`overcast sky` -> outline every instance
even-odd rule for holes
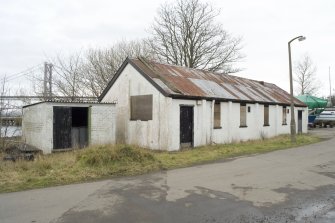
[[[92,47],[107,47],[120,40],[131,40],[149,36],[147,32],[157,12],[157,8],[166,0],[124,0],[120,1],[104,0],[9,0],[0,0],[0,76],[10,76],[28,68],[43,63],[47,57],[52,57],[59,53],[68,54]],[[292,54],[293,60],[298,60],[303,54],[308,53],[317,67],[317,76],[323,85],[319,95],[329,95],[329,87],[328,68],[331,67],[332,86],[335,87],[335,0],[329,0],[231,0],[214,0],[209,2],[222,11],[217,21],[223,24],[224,28],[234,36],[242,36],[244,45],[243,52],[247,58],[239,65],[245,69],[236,75],[253,79],[274,83],[286,90],[289,90],[288,73],[288,58],[287,41],[299,35],[304,35],[308,38],[302,42],[296,41],[292,43]],[[12,85],[24,85],[24,79],[15,79],[11,81]]]

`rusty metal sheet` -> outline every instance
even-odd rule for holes
[[[223,88],[222,87],[222,86],[217,83],[216,82],[207,80],[190,78],[191,81],[197,86],[203,90],[205,94],[211,97],[225,98],[228,99],[237,99],[237,97],[233,95]]]
[[[248,97],[245,93],[238,88],[237,85],[233,84],[225,84],[223,85],[227,88],[236,95],[237,95],[237,98],[241,100],[252,100],[252,99]]]
[[[221,98],[227,100],[235,100],[255,102],[265,103],[286,104],[290,104],[290,95],[285,91],[274,84],[230,75],[214,73],[207,71],[160,63],[144,59],[130,59],[142,72],[150,78],[169,95],[204,97],[204,99],[209,98]],[[299,106],[307,106],[302,102],[296,99],[295,98],[294,103]]]
[[[153,78],[154,81],[165,91],[170,94],[173,94],[174,93],[161,79],[157,78]]]

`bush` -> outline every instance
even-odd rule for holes
[[[136,162],[152,161],[154,160],[154,156],[148,151],[143,149],[138,148],[134,148],[130,146],[124,146],[117,150],[117,152],[120,156],[121,160],[126,160]]]
[[[84,150],[77,155],[77,160],[81,162],[86,165],[93,166],[97,166],[110,164],[130,162],[135,162],[140,163],[150,161],[154,161],[154,156],[147,150],[136,147],[125,145],[119,145],[117,146],[100,146]]]

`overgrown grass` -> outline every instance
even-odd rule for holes
[[[266,152],[314,143],[320,141],[319,138],[309,135],[298,135],[296,144],[291,145],[289,136],[285,135],[270,139],[231,144],[207,146],[176,152],[152,151],[134,146],[124,145],[110,145],[90,147],[86,149],[37,157],[34,162],[22,161],[18,161],[14,163],[0,161],[0,192],[7,192],[74,183],[106,178],[113,176],[127,176],[141,174],[154,171],[184,167],[193,165],[227,158]]]
[[[204,146],[189,150],[172,153],[167,153],[165,152],[156,154],[156,158],[162,161],[162,168],[167,169],[179,168],[196,164],[205,163],[226,158],[230,158],[247,155],[264,153],[267,152],[295,147],[315,143],[321,140],[317,137],[309,135],[298,135],[296,144],[291,143],[289,135],[282,135],[277,137],[269,139],[260,140],[256,140],[238,143],[228,144],[223,144],[208,146]]]

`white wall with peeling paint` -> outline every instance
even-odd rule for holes
[[[112,144],[115,143],[115,132],[116,126],[115,115],[116,117],[115,105],[106,104],[102,104],[96,105],[98,104],[91,106],[90,107],[90,120],[91,118],[89,129],[89,141],[90,145]]]
[[[213,129],[213,101],[199,100],[174,99],[166,97],[161,93],[144,77],[135,69],[132,65],[128,64],[114,83],[101,102],[111,102],[116,101],[116,143],[134,144],[153,149],[173,151],[180,149],[180,105],[186,105],[193,106],[194,110],[194,140],[193,145],[198,146],[210,144],[229,143],[239,141],[272,137],[281,134],[289,134],[290,130],[290,114],[287,114],[287,125],[282,125],[282,106],[276,105],[269,105],[269,126],[264,126],[264,105],[256,103],[246,104],[252,110],[247,113],[247,127],[243,128],[240,127],[240,103],[226,102],[221,102],[221,129]],[[143,95],[149,95],[153,95],[153,116],[152,120],[146,121],[136,121],[130,120],[130,96]],[[307,133],[307,108],[295,108],[295,115],[297,121],[297,110],[303,110],[303,132]]]
[[[119,143],[133,144],[154,149],[165,150],[172,142],[170,132],[168,131],[171,121],[169,121],[169,114],[171,110],[172,99],[164,96],[141,75],[129,64],[124,68],[123,72],[115,82],[111,89],[107,93],[101,102],[107,102],[116,101],[116,142]],[[134,96],[137,95],[153,95],[153,113],[152,120],[146,121],[134,120],[130,120],[130,96]]]

